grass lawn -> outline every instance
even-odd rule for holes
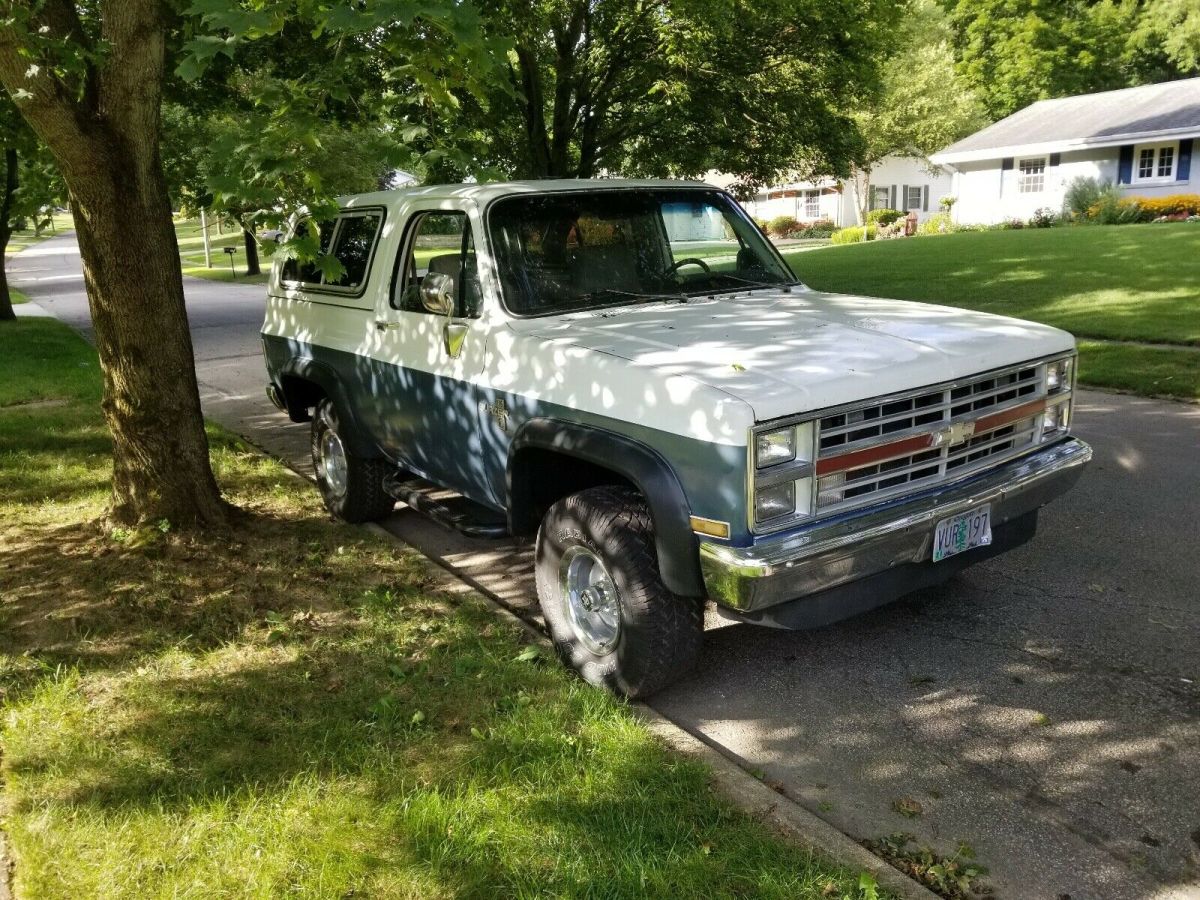
[[[219,234],[215,222],[209,222],[209,231],[212,267],[206,267],[203,246],[203,234],[198,220],[175,220],[175,230],[179,247],[183,274],[218,281],[232,281],[249,284],[266,284],[271,263],[271,259],[260,251],[260,266],[263,272],[256,276],[246,276],[245,271],[245,250],[242,235],[226,230],[224,234]],[[224,247],[235,247],[233,270],[231,270],[229,255],[224,252]]]
[[[945,304],[1030,319],[1067,329],[1081,338],[1200,345],[1200,227],[1191,222],[1137,226],[1102,226],[968,233],[840,246],[787,256],[798,276],[814,288]],[[1200,354],[1107,346],[1081,342],[1081,378],[1089,384],[1196,399],[1200,397]],[[1142,366],[1151,361],[1154,378]]]
[[[6,252],[9,255],[17,253],[26,248],[60,234],[65,230],[69,230],[74,228],[73,216],[69,213],[56,213],[52,216],[53,228],[49,225],[39,234],[32,228],[16,231],[11,235]]]
[[[313,490],[223,432],[211,431],[214,463],[225,492],[245,513],[227,532],[182,537],[169,526],[105,535],[94,525],[107,496],[109,443],[98,414],[98,369],[93,350],[59,322],[38,319],[0,325],[0,690],[4,825],[14,857],[18,898],[251,896],[258,897],[858,897],[858,879],[780,840],[712,795],[705,768],[667,752],[616,702],[539,656],[518,628],[499,622],[480,600],[442,596],[432,585],[427,562],[413,552],[328,520]]]

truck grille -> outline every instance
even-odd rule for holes
[[[986,468],[1022,453],[1036,443],[1046,397],[1044,366],[1035,363],[993,372],[965,381],[865,403],[827,415],[818,421],[816,473],[818,479],[816,505],[820,512],[837,511],[910,491]]]

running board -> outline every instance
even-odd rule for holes
[[[445,505],[412,485],[413,477],[409,472],[397,471],[385,477],[383,487],[388,495],[450,530],[456,531],[468,537],[496,539],[510,536],[506,523],[474,520],[468,516],[454,512]]]

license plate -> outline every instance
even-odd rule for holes
[[[985,505],[940,521],[935,530],[932,561],[937,562],[975,547],[990,545],[992,541],[990,522],[990,505]]]

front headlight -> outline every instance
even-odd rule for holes
[[[1047,407],[1043,415],[1043,424],[1042,433],[1044,439],[1066,432],[1069,428],[1070,420],[1070,401],[1068,400]]]
[[[776,431],[760,433],[756,438],[755,463],[757,468],[762,468],[793,460],[796,455],[796,438],[794,426]]]
[[[805,422],[784,428],[759,433],[755,439],[755,468],[760,469],[796,460],[800,462],[812,462],[814,430],[812,422]]]
[[[752,529],[763,526],[778,528],[789,522],[812,514],[814,485],[814,462],[816,430],[813,420],[753,433],[748,438],[752,453],[748,501],[751,508],[750,523]]]
[[[770,487],[758,488],[755,492],[755,513],[756,521],[763,522],[794,514],[796,510],[795,482],[787,481]]]
[[[1047,392],[1051,394],[1070,389],[1072,384],[1073,357],[1068,357],[1047,364],[1046,386]]]

